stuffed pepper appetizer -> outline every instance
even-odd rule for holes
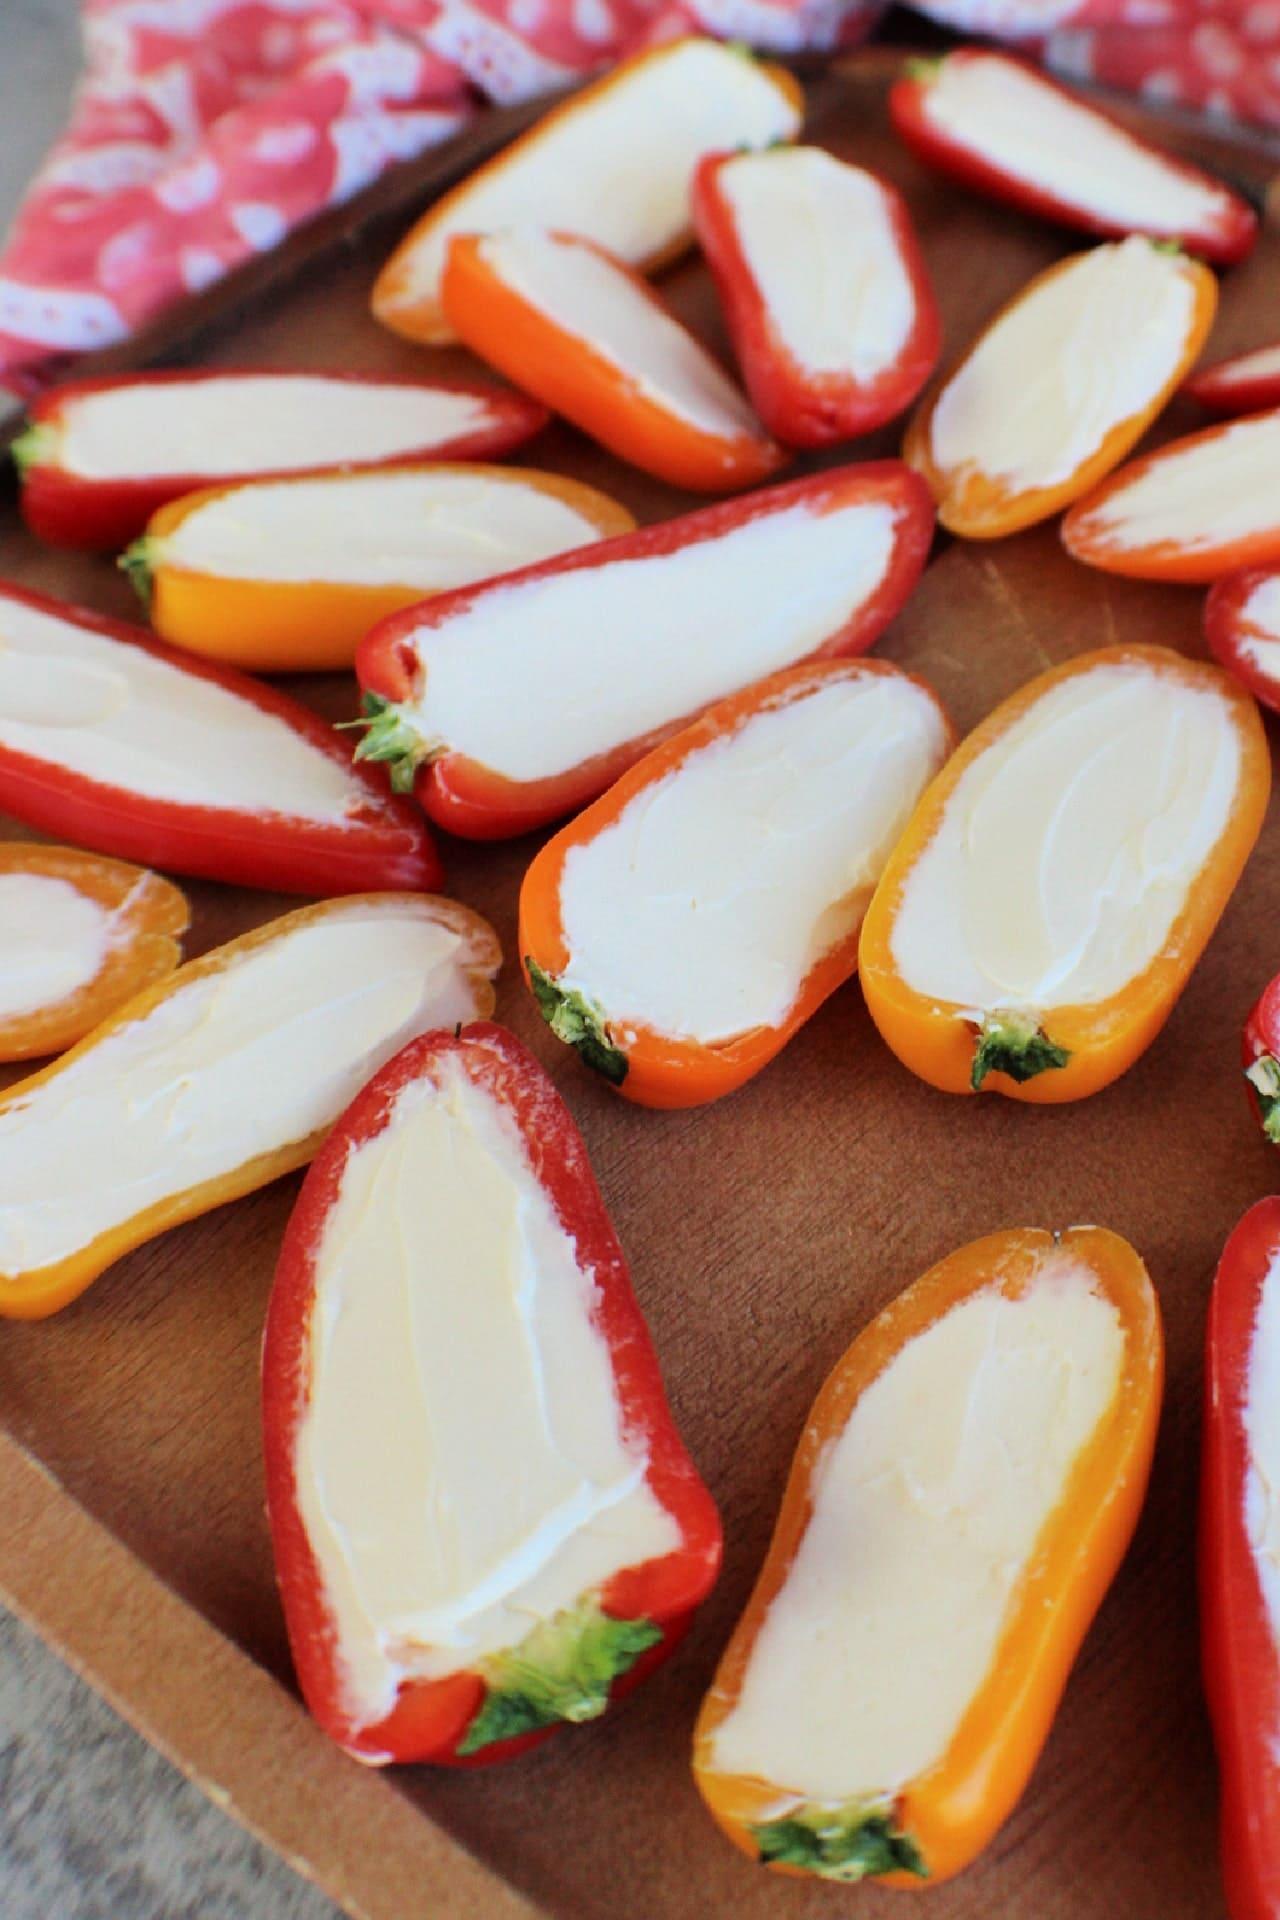
[[[881,878],[863,926],[858,967],[870,1013],[893,1052],[922,1079],[948,1092],[972,1092],[986,1086],[1023,1101],[1058,1102],[1083,1097],[1109,1084],[1138,1058],[1163,1026],[1230,897],[1262,825],[1270,787],[1270,754],[1258,711],[1250,696],[1217,668],[1155,646],[1120,646],[1076,657],[1033,680],[1004,702],[967,738],[925,795]]]
[[[1211,413],[1232,416],[1273,409],[1280,406],[1280,342],[1249,350],[1214,363],[1198,371],[1185,382],[1182,391]]]
[[[1214,583],[1206,599],[1204,617],[1205,635],[1211,652],[1264,706],[1280,712],[1280,565],[1226,575]]]
[[[699,1716],[693,1753],[696,1783],[721,1829],[752,1858],[776,1870],[850,1882],[869,1877],[907,1886],[945,1880],[973,1861],[1017,1804],[1051,1727],[1074,1657],[1127,1548],[1144,1498],[1162,1397],[1163,1345],[1157,1298],[1140,1258],[1122,1238],[1097,1227],[1076,1227],[1059,1236],[1031,1228],[998,1233],[959,1250],[906,1290],[856,1339],[824,1384],[804,1430],[766,1561]]]
[[[308,1176],[285,1238],[268,1316],[263,1362],[263,1422],[269,1507],[282,1599],[301,1687],[314,1716],[331,1736],[365,1762],[483,1763],[508,1758],[564,1725],[593,1720],[670,1651],[718,1573],[719,1516],[673,1425],[653,1348],[581,1139],[545,1073],[509,1033],[487,1023],[413,1041],[357,1096]]]

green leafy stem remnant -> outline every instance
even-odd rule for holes
[[[1069,1051],[1052,1042],[1030,1016],[1014,1012],[989,1013],[982,1021],[971,1071],[971,1087],[977,1092],[990,1072],[1001,1072],[1016,1082],[1023,1083],[1046,1071],[1064,1067],[1070,1059]]]
[[[661,1629],[649,1620],[619,1620],[605,1614],[594,1595],[535,1627],[520,1643],[490,1658],[481,1669],[488,1690],[457,1751],[469,1755],[491,1745],[561,1721],[578,1724],[600,1716],[608,1705],[612,1683],[663,1637]]]
[[[752,1828],[762,1863],[793,1866],[830,1880],[850,1882],[902,1871],[926,1879],[929,1870],[917,1845],[895,1822],[893,1805],[883,1800],[857,1800],[838,1806],[807,1804],[781,1818]]]
[[[563,988],[528,955],[526,961],[531,987],[540,1012],[556,1036],[577,1050],[584,1062],[615,1086],[621,1085],[627,1076],[628,1064],[626,1055],[610,1041],[602,1011],[578,991]]]

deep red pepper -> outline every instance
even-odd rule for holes
[[[61,468],[54,447],[44,451],[62,415],[80,399],[105,390],[139,386],[173,385],[177,388],[213,379],[256,378],[320,378],[367,386],[446,386],[484,400],[490,414],[487,423],[463,434],[405,449],[379,459],[339,462],[345,471],[362,471],[421,460],[482,461],[510,451],[544,428],[550,416],[545,408],[526,395],[480,383],[424,382],[319,369],[236,367],[116,375],[66,383],[42,394],[28,409],[28,429],[11,447],[22,477],[21,508],[31,532],[53,545],[101,551],[118,551],[143,532],[152,514],[166,503],[208,485],[297,475],[304,467],[236,471],[197,469],[184,475],[93,477]]]
[[[1258,217],[1248,201],[1214,176],[1156,147],[1029,63],[1002,52],[962,46],[935,60],[913,61],[889,91],[890,116],[899,135],[922,161],[977,191],[1032,214],[1088,233],[1121,237],[1134,231],[1181,242],[1189,251],[1218,264],[1236,263],[1251,251],[1257,235]],[[983,154],[980,128],[975,126],[972,144],[962,141],[936,123],[930,115],[928,95],[943,65],[958,66],[977,61],[990,62],[1031,78],[1047,93],[1068,101],[1079,114],[1093,120],[1110,135],[1118,134],[1167,169],[1173,182],[1191,180],[1217,194],[1219,213],[1197,225],[1135,221],[1123,207],[1111,218],[1071,196],[1069,181],[1059,191],[1015,173]]]
[[[1204,608],[1204,631],[1211,652],[1264,706],[1280,712],[1280,566],[1249,569],[1223,576],[1211,586]],[[1263,609],[1253,596],[1273,582],[1275,612],[1267,608],[1264,622]],[[1250,650],[1257,646],[1259,658]]]
[[[0,600],[19,603],[102,636],[120,647],[140,650],[195,681],[211,682],[276,721],[356,779],[356,805],[343,823],[159,799],[77,773],[58,760],[33,757],[0,742],[0,808],[37,830],[91,849],[167,870],[253,887],[321,896],[389,889],[438,889],[444,874],[426,825],[413,807],[390,793],[375,772],[350,766],[348,748],[331,724],[281,691],[231,669],[172,650],[142,630],[36,592],[3,583]]]
[[[1243,1217],[1227,1241],[1215,1279],[1207,1328],[1199,1555],[1202,1667],[1220,1769],[1220,1838],[1222,1874],[1232,1920],[1275,1920],[1280,1913],[1280,1648],[1269,1617],[1246,1516],[1252,1467],[1245,1421],[1251,1360],[1264,1284],[1280,1252],[1280,1196],[1258,1202]]]
[[[681,1544],[673,1553],[614,1575],[597,1597],[610,1619],[650,1622],[662,1635],[611,1687],[611,1700],[630,1690],[677,1644],[716,1577],[721,1557],[721,1528],[715,1505],[684,1447],[666,1402],[657,1357],[630,1283],[626,1261],[595,1181],[581,1137],[547,1074],[514,1036],[496,1024],[479,1021],[454,1034],[431,1032],[411,1042],[371,1080],[341,1118],[308,1173],[285,1235],[268,1312],[263,1354],[263,1429],[267,1491],[279,1583],[297,1674],[308,1707],[323,1728],[350,1751],[370,1761],[424,1761],[465,1766],[505,1759],[549,1737],[562,1722],[487,1745],[471,1755],[458,1751],[486,1694],[485,1680],[474,1671],[403,1684],[393,1711],[377,1726],[356,1725],[343,1703],[337,1630],[299,1507],[295,1468],[299,1427],[307,1405],[317,1254],[352,1151],[382,1132],[404,1087],[429,1078],[444,1061],[458,1062],[471,1082],[491,1094],[518,1127],[534,1174],[574,1242],[579,1266],[593,1281],[595,1324],[608,1344],[624,1432],[647,1447],[647,1484],[680,1528]]]
[[[508,596],[527,584],[673,554],[697,543],[711,542],[758,519],[804,507],[816,513],[869,504],[887,504],[895,514],[891,547],[883,573],[836,629],[785,666],[809,659],[849,656],[865,652],[908,599],[928,556],[934,521],[933,499],[923,478],[896,460],[836,468],[689,513],[457,591],[442,593],[377,625],[356,652],[356,672],[365,696],[368,731],[358,756],[389,762],[398,791],[412,789],[431,820],[457,835],[478,839],[505,838],[537,828],[587,803],[661,741],[697,716],[675,709],[664,724],[586,760],[535,780],[513,780],[439,741],[425,741],[399,711],[429,676],[428,654],[433,634],[493,596]],[[548,663],[545,724],[553,730],[561,681]],[[722,698],[760,676],[750,670],[717,690]],[[643,684],[647,662],[636,660],[636,685]],[[501,685],[487,690],[494,700],[505,698]],[[584,632],[576,638],[589,648],[595,636]],[[777,581],[772,590],[785,597],[786,581]],[[615,587],[625,597],[625,569]]]
[[[1275,1144],[1280,1144],[1280,973],[1265,988],[1246,1018],[1242,1039],[1242,1061],[1251,1102],[1266,1137]]]
[[[1280,406],[1280,342],[1246,351],[1214,363],[1198,371],[1184,383],[1181,392],[1213,414],[1233,416],[1269,410]]]
[[[862,175],[878,192],[912,293],[913,315],[908,333],[892,359],[868,378],[806,366],[798,360],[780,331],[740,238],[733,205],[721,182],[725,168],[774,165],[773,153],[729,153],[706,155],[696,170],[690,199],[699,242],[714,278],[734,351],[753,404],[765,425],[784,444],[799,447],[829,446],[872,430],[908,407],[933,370],[941,346],[941,327],[936,303],[905,201],[889,183]],[[841,164],[823,153],[822,160],[832,166]],[[851,248],[857,246],[857,234],[849,235]],[[782,158],[805,150],[789,148]]]

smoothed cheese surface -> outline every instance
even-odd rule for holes
[[[639,793],[606,831],[568,852],[560,883],[560,918],[570,958],[559,982],[601,1005],[618,1031],[638,1020],[658,1031],[710,1044],[752,1029],[782,1024],[812,966],[857,927],[884,862],[945,751],[944,723],[931,697],[906,678],[871,673],[832,682],[750,718],[732,733],[695,752],[661,782]]]
[[[1244,1497],[1244,1521],[1273,1635],[1280,1648],[1280,1257],[1273,1259],[1263,1282],[1249,1353],[1243,1422],[1247,1456],[1247,1467]]]
[[[1081,254],[1000,316],[942,389],[930,421],[929,436],[934,461],[945,469],[975,468],[1019,492],[1069,481],[1118,425],[1150,406],[1175,374],[1187,344],[1195,307],[1195,290],[1182,257],[1163,253],[1143,238],[1135,237]]]
[[[1221,215],[1225,194],[1210,181],[1183,176],[1085,105],[1075,103],[1021,67],[995,57],[943,61],[937,74],[924,88],[924,109],[928,122],[946,136],[980,153],[989,164],[1111,223],[1148,231],[1173,233],[1210,223]]]
[[[63,765],[68,771],[162,801],[277,813],[339,824],[369,805],[369,794],[352,773],[291,730],[285,723],[209,680],[193,675],[147,652],[28,605],[0,596],[0,746]]]
[[[761,431],[749,406],[722,368],[689,332],[638,289],[628,275],[587,246],[533,227],[496,232],[480,241],[484,261],[529,307],[609,361],[644,397],[706,434],[732,438]]]
[[[299,1506],[337,1625],[348,1709],[366,1726],[386,1716],[405,1677],[437,1677],[471,1667],[604,1585],[614,1573],[676,1550],[679,1528],[646,1482],[647,1449],[624,1431],[607,1341],[594,1323],[595,1285],[531,1165],[517,1122],[448,1058],[400,1093],[383,1131],[350,1151],[317,1254],[310,1337],[311,1395],[296,1437],[295,1468]]]
[[[1242,656],[1259,671],[1280,680],[1280,577],[1263,579],[1252,590],[1239,610],[1242,627],[1238,644]],[[1261,631],[1248,631],[1250,627]]]
[[[1241,774],[1242,746],[1226,696],[1136,663],[1106,663],[1069,677],[1042,694],[958,779],[932,838],[907,874],[891,935],[892,955],[905,982],[918,993],[981,1012],[1026,1011],[1105,1001],[1144,971],[1163,948],[1232,812]]]
[[[394,897],[382,903],[354,902],[240,954],[224,969],[181,983],[138,1020],[128,1021],[44,1083],[0,1111],[0,1275],[27,1273],[54,1264],[169,1196],[181,1194],[329,1126],[375,1069],[414,1034],[474,1017],[475,1003],[460,935],[434,917],[429,908]]]
[[[1216,378],[1226,387],[1280,374],[1280,344],[1274,344],[1234,357],[1229,368],[1224,367],[1216,371]]]
[[[418,240],[408,243],[403,260],[409,283],[401,299],[437,299],[448,241],[456,234],[532,225],[581,234],[636,265],[671,245],[690,226],[689,189],[693,169],[704,153],[790,138],[798,129],[802,113],[753,62],[712,41],[691,39],[663,57],[645,62],[568,113],[544,125],[510,163],[478,176]]]
[[[897,360],[915,324],[916,302],[882,185],[870,174],[814,147],[792,147],[741,156],[721,166],[717,179],[733,216],[738,240],[779,338],[803,369],[867,381]]]
[[[892,558],[899,508],[866,499],[820,512],[797,504],[664,555],[620,560],[491,591],[439,629],[421,628],[417,643],[425,671],[421,692],[401,709],[425,740],[438,740],[511,779],[531,781],[570,768],[681,718],[760,677],[805,658],[826,640],[879,585]]]
[[[86,478],[173,476],[216,476],[372,461],[452,442],[485,426],[492,416],[482,397],[407,383],[387,386],[305,376],[283,378],[242,376],[109,388],[77,399],[62,412],[57,423],[59,465]]]
[[[88,985],[99,974],[110,943],[112,911],[64,880],[46,874],[13,872],[0,875],[0,1018],[10,1018],[59,1003]]]
[[[1002,1632],[1045,1523],[1063,1499],[1072,1470],[1114,1400],[1124,1363],[1125,1334],[1114,1305],[1097,1291],[1091,1271],[1066,1251],[1048,1253],[1021,1295],[1009,1298],[993,1286],[962,1301],[904,1347],[861,1395],[841,1433],[829,1442],[813,1474],[811,1515],[796,1556],[751,1651],[737,1702],[714,1735],[713,1763],[720,1772],[752,1775],[795,1795],[833,1801],[895,1794],[944,1755],[965,1712],[997,1660]]]
[[[251,483],[215,497],[186,514],[162,541],[162,564],[188,571],[251,580],[419,587],[444,591],[542,560],[599,538],[597,526],[563,498],[529,483],[443,467],[400,472],[376,472],[343,478]]]
[[[1193,552],[1274,530],[1280,525],[1280,410],[1236,421],[1209,438],[1179,443],[1155,456],[1148,468],[1122,483],[1090,509],[1086,503],[1079,511],[1076,535],[1103,541],[1110,547],[1136,549],[1169,542]]]

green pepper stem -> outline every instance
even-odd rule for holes
[[[662,1638],[662,1629],[647,1619],[620,1620],[606,1614],[595,1595],[539,1624],[515,1646],[490,1657],[480,1669],[487,1691],[457,1750],[462,1756],[558,1722],[579,1724],[600,1716],[608,1706],[612,1683]]]
[[[989,1072],[1000,1072],[1018,1083],[1024,1083],[1043,1072],[1064,1067],[1070,1059],[1070,1052],[1053,1042],[1031,1016],[1013,1011],[987,1013],[982,1020],[971,1070],[971,1085],[974,1091],[980,1090]]]
[[[929,1870],[920,1849],[898,1823],[896,1809],[888,1799],[858,1799],[837,1805],[805,1803],[781,1818],[751,1827],[762,1863],[794,1866],[826,1879],[850,1883],[895,1872],[904,1872],[927,1879]]]
[[[578,991],[563,988],[530,957],[526,955],[526,965],[532,990],[540,1012],[555,1035],[576,1050],[585,1063],[616,1087],[625,1081],[628,1070],[627,1055],[610,1039],[604,1011]]]

